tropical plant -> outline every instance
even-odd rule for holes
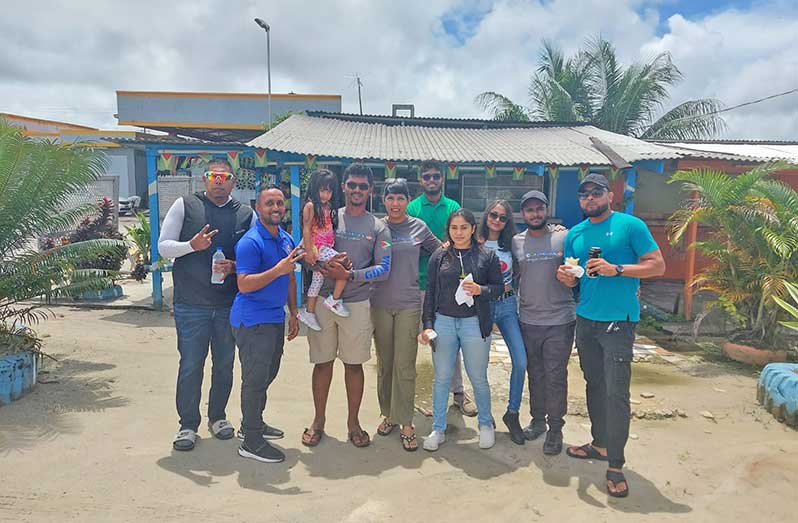
[[[669,238],[674,245],[683,238],[689,224],[696,222],[709,228],[708,238],[695,242],[695,248],[712,263],[694,278],[693,283],[698,289],[712,291],[718,294],[716,304],[721,306],[740,323],[741,329],[732,337],[752,341],[768,346],[775,342],[780,311],[774,298],[786,296],[789,282],[798,280],[798,193],[779,181],[768,178],[772,172],[782,166],[771,164],[758,167],[736,176],[709,169],[679,171],[672,176],[670,183],[682,183],[682,189],[698,196],[689,200],[684,208],[676,211],[669,220]]]
[[[148,273],[147,266],[150,265],[151,249],[151,229],[148,216],[143,213],[139,213],[136,215],[138,222],[135,226],[127,227],[127,237],[133,244],[133,250],[131,254],[134,266],[131,272],[131,276],[137,281],[143,281]]]
[[[37,236],[54,231],[68,230],[93,211],[93,204],[69,207],[70,195],[80,191],[106,171],[107,163],[104,155],[94,150],[70,144],[58,144],[48,141],[36,141],[23,135],[20,130],[0,120],[0,345],[20,346],[19,340],[24,337],[23,347],[32,344],[34,350],[40,346],[34,333],[21,325],[33,324],[46,318],[49,312],[28,300],[38,297],[51,298],[104,288],[111,284],[111,274],[108,270],[80,267],[86,262],[118,251],[123,244],[117,240],[101,239],[58,245],[40,252],[33,248]]]
[[[779,306],[791,316],[796,321],[780,321],[780,324],[790,329],[798,331],[798,285],[786,281],[785,286],[795,305],[789,303],[777,296],[773,298]]]
[[[723,107],[719,101],[712,99],[691,100],[680,104],[658,117],[669,97],[669,89],[684,78],[668,53],[660,53],[650,60],[631,64],[626,68],[619,63],[614,45],[598,36],[586,42],[584,48],[567,59],[562,50],[544,39],[537,71],[532,75],[528,89],[531,105],[528,109],[496,92],[482,92],[474,101],[479,107],[490,112],[495,120],[525,121],[536,120],[574,122],[589,122],[604,130],[647,139],[695,139],[712,137],[724,128],[724,122],[717,112]]]
[[[50,238],[44,242],[44,248],[49,249],[59,245],[64,245],[96,239],[103,239],[122,240],[123,236],[119,233],[114,214],[114,202],[105,196],[95,206],[94,215],[86,216],[80,223],[75,230],[60,238]],[[92,268],[118,272],[128,251],[123,243],[120,248],[79,262],[78,267],[84,269]]]

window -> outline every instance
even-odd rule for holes
[[[512,173],[497,173],[495,178],[487,179],[484,172],[461,174],[462,194],[460,205],[478,214],[484,212],[488,204],[497,199],[504,199],[509,201],[516,215],[520,212],[520,202],[523,195],[530,190],[537,190],[544,191],[544,181],[545,177],[532,174],[525,174],[523,180],[516,181],[512,180]]]

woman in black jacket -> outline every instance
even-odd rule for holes
[[[494,251],[482,247],[477,240],[477,226],[473,213],[465,208],[452,212],[447,221],[448,248],[438,248],[429,260],[427,289],[422,314],[423,330],[419,337],[422,344],[433,344],[434,381],[433,388],[433,430],[423,443],[425,450],[434,451],[445,441],[449,389],[458,350],[462,349],[465,369],[473,388],[478,411],[479,433],[479,447],[485,449],[492,447],[495,441],[493,419],[490,406],[490,392],[487,376],[491,333],[493,320],[490,302],[502,296],[504,289],[499,260]],[[473,304],[458,304],[455,298],[456,289],[469,274],[474,282],[463,282],[463,289],[473,300]]]

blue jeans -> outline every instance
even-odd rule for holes
[[[435,350],[432,355],[434,367],[433,400],[433,430],[444,432],[447,426],[447,415],[449,404],[450,385],[454,371],[458,352],[462,349],[463,359],[466,372],[472,386],[478,413],[478,422],[480,426],[492,426],[491,401],[487,373],[490,345],[490,337],[482,338],[477,317],[456,318],[437,313],[434,328],[439,337],[435,340]]]
[[[178,351],[180,355],[176,392],[176,404],[180,422],[180,429],[197,431],[201,420],[200,405],[205,361],[210,347],[212,358],[212,372],[208,408],[208,418],[211,423],[226,418],[225,410],[233,384],[233,370],[235,351],[235,343],[229,319],[230,307],[207,307],[182,304],[176,303],[173,308],[178,341]]]
[[[510,379],[509,396],[507,410],[514,413],[519,413],[526,375],[527,361],[526,351],[520,327],[517,309],[517,301],[515,295],[493,302],[493,320],[498,327],[507,346],[511,357],[512,367]]]

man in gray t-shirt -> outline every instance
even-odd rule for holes
[[[527,439],[535,439],[548,430],[543,448],[544,454],[555,455],[562,451],[562,429],[567,406],[567,366],[573,344],[575,321],[575,305],[572,289],[560,280],[558,269],[563,263],[563,244],[568,231],[551,232],[547,227],[548,199],[541,191],[530,191],[524,195],[521,204],[522,216],[528,227],[527,231],[514,236],[512,243],[513,256],[518,266],[519,280],[519,315],[527,356],[527,368],[529,380],[531,422],[524,431]]]
[[[334,248],[340,253],[346,253],[352,265],[350,270],[334,258],[328,263],[323,271],[327,279],[324,286],[330,286],[333,279],[347,279],[342,297],[350,312],[348,317],[337,316],[325,307],[318,307],[316,313],[322,331],[309,330],[307,335],[311,362],[314,366],[312,381],[315,415],[312,425],[303,433],[302,442],[305,446],[317,446],[323,436],[326,418],[326,404],[333,373],[334,360],[338,358],[343,362],[348,406],[348,439],[357,447],[369,446],[370,436],[360,425],[359,412],[364,386],[364,375],[362,365],[370,359],[372,328],[370,313],[369,292],[371,283],[387,279],[391,266],[391,242],[390,231],[381,220],[366,211],[366,203],[374,184],[371,168],[360,163],[353,163],[344,171],[343,186],[346,206],[338,211]]]

